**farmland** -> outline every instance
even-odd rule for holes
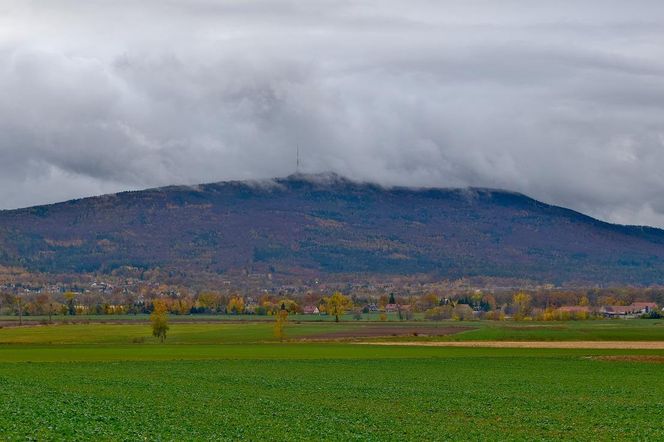
[[[206,440],[213,439],[324,440],[546,439],[652,439],[664,439],[663,350],[522,349],[512,348],[449,348],[360,345],[346,340],[330,342],[324,336],[376,326],[370,323],[295,323],[288,325],[287,342],[275,342],[269,322],[172,323],[166,344],[157,344],[146,323],[86,324],[0,328],[0,440],[94,439],[99,440]],[[662,321],[580,321],[562,324],[527,324],[444,323],[436,325],[451,334],[439,336],[388,336],[368,340],[470,340],[483,339],[524,340],[662,340]],[[387,323],[378,326],[420,329],[425,323]]]
[[[542,341],[560,340],[585,341],[591,340],[618,341],[664,341],[664,320],[607,320],[544,322],[478,321],[402,321],[372,322],[347,320],[338,324],[328,321],[308,320],[307,316],[301,316],[304,320],[291,320],[287,329],[287,338],[291,340],[311,339],[322,340],[350,338],[356,336],[387,340],[446,340],[461,341],[476,340],[525,341],[529,340]],[[101,323],[90,322],[90,320],[46,326],[0,328],[0,344],[157,344],[150,336],[147,316],[121,315]],[[276,340],[273,336],[272,321],[262,320],[254,321],[238,319],[231,321],[194,320],[189,317],[176,317],[179,322],[173,324],[167,343],[203,344],[256,343]],[[377,328],[385,333],[363,333]]]

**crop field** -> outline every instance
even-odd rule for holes
[[[508,439],[523,440],[664,440],[664,350],[629,350],[414,347],[328,342],[320,338],[367,327],[353,323],[290,324],[287,342],[276,342],[268,323],[173,323],[165,344],[156,344],[147,324],[90,324],[0,328],[0,440],[450,440]],[[662,326],[655,321],[587,321],[570,325],[530,324],[526,339],[569,340],[660,340]],[[435,339],[473,340],[475,334],[515,340],[524,331],[513,323],[496,325],[438,323],[447,332],[451,326],[466,327]],[[394,327],[421,329],[422,324],[396,323]],[[380,340],[405,338],[389,336]]]
[[[548,322],[441,321],[435,322],[415,321],[371,322],[345,321],[340,323],[291,320],[286,331],[287,339],[329,340],[350,339],[355,338],[384,340],[505,341],[664,341],[664,320],[608,320]],[[75,322],[68,324],[57,323],[48,326],[12,327],[0,327],[0,344],[158,344],[150,335],[150,330],[146,320],[122,321],[118,319],[114,322],[100,323]],[[196,321],[190,317],[187,321],[172,324],[167,343],[208,344],[224,344],[274,341],[273,332],[273,321],[245,321],[237,320],[224,322],[201,320]]]
[[[664,320],[588,320],[586,321],[537,322],[505,322],[483,321],[468,322],[460,323],[449,320],[448,324],[466,327],[465,331],[440,337],[429,337],[435,340],[469,341],[473,340],[484,341],[496,340],[501,341],[615,341],[664,341]]]

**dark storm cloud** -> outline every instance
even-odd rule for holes
[[[313,172],[332,170],[353,178],[389,184],[424,186],[483,186],[507,188],[616,222],[664,226],[664,5],[658,1],[434,1],[148,1],[56,1],[3,1],[0,11],[0,207],[16,207],[93,194],[177,183],[189,184],[227,179],[259,179],[293,173],[296,144],[301,146],[305,170]]]

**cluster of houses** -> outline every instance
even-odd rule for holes
[[[657,310],[657,304],[650,302],[635,302],[626,306],[604,306],[599,312],[606,317],[634,317],[649,313],[653,311]]]
[[[568,313],[571,315],[585,314],[590,315],[600,315],[609,318],[633,318],[658,310],[657,304],[652,302],[633,302],[632,304],[624,306],[610,305],[600,307],[584,306],[563,306],[556,309],[560,312]],[[393,313],[410,311],[412,305],[386,304],[384,308],[380,308],[375,304],[368,304],[363,309],[365,313],[374,313],[378,312]],[[314,305],[307,305],[303,307],[303,313],[307,315],[316,315],[321,313],[318,307]]]
[[[398,304],[394,303],[386,304],[383,309],[379,308],[375,303],[371,303],[366,305],[362,310],[366,313],[376,313],[380,312],[391,313],[396,313],[400,311],[402,312],[411,310],[411,305]],[[305,305],[303,308],[303,314],[308,315],[313,315],[320,314],[320,311],[318,307],[314,305]]]
[[[624,306],[613,305],[603,306],[598,308],[587,306],[564,306],[559,308],[558,311],[574,314],[582,313],[593,314],[598,314],[608,318],[632,318],[658,310],[657,304],[652,302],[633,302],[632,304]]]

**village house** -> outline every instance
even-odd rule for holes
[[[652,311],[657,310],[657,304],[652,302],[635,302],[630,305],[640,310],[641,313],[648,313]]]
[[[386,304],[385,308],[385,312],[390,313],[396,312],[400,309],[399,308],[398,304]]]
[[[308,306],[304,306],[303,311],[304,314],[312,315],[313,314],[318,314],[320,313],[319,308],[313,305],[306,305]]]

